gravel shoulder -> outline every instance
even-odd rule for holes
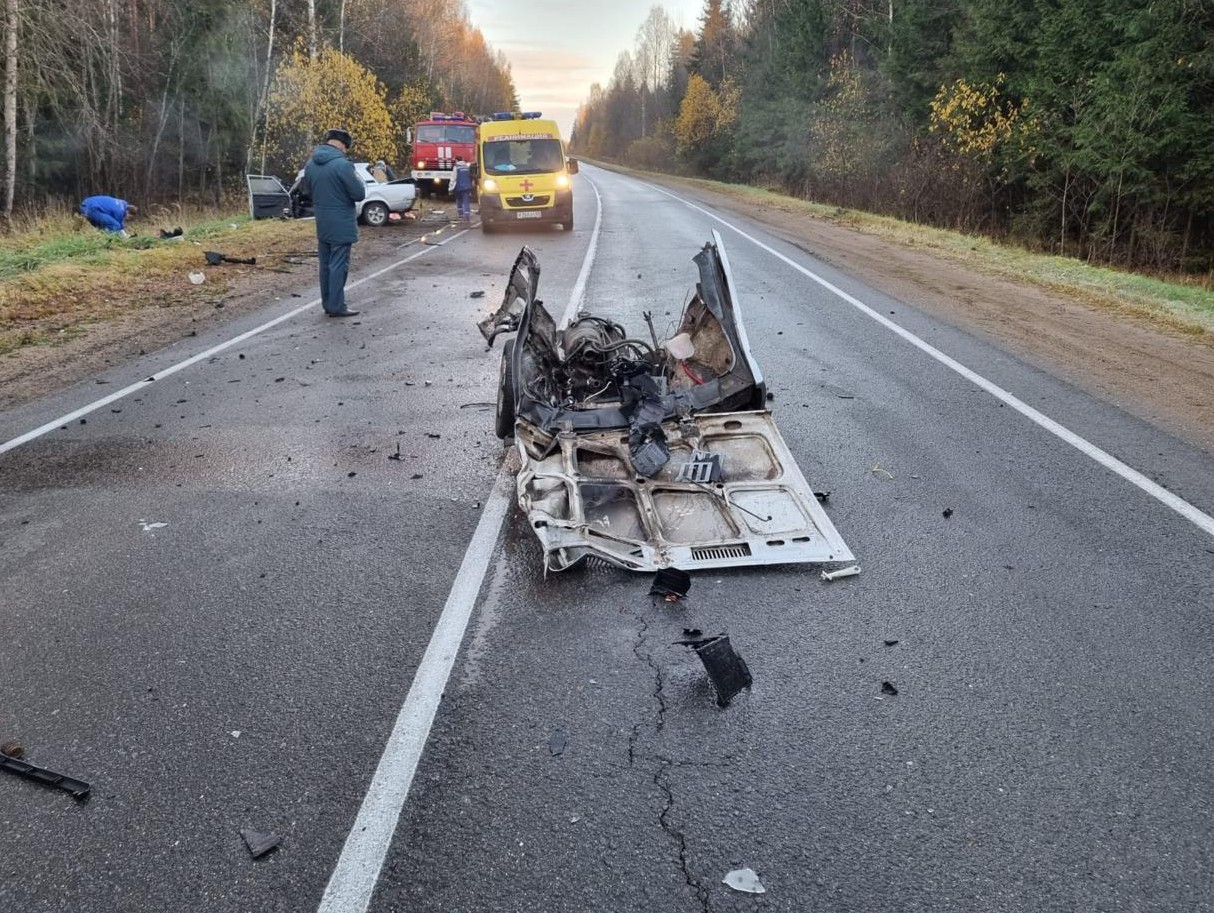
[[[736,200],[696,187],[696,194],[712,199],[721,208],[755,220],[814,256],[943,321],[967,331],[1209,453],[1214,450],[1214,334],[1188,334],[1136,312],[1120,310],[981,271],[930,251],[901,245],[825,219]],[[224,267],[227,288],[220,308],[212,302],[175,303],[172,307],[135,307],[118,319],[95,324],[60,344],[24,347],[0,359],[0,408],[9,408],[79,381],[141,352],[151,351],[254,310],[270,298],[315,296],[314,260],[306,260],[272,272],[253,267]],[[446,224],[445,216],[432,211],[421,219],[363,231],[354,255],[353,270],[399,251],[402,245]]]

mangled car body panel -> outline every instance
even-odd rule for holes
[[[701,278],[673,337],[660,344],[647,315],[650,339],[629,335],[622,325],[588,314],[561,328],[536,296],[540,268],[533,253],[524,247],[514,265],[502,306],[478,325],[491,344],[499,332],[518,332],[504,353],[498,422],[499,434],[512,427],[521,461],[517,482],[519,502],[544,549],[548,569],[563,570],[590,556],[636,571],[850,561],[854,558],[813,494],[767,410],[764,378],[750,351],[721,237],[715,237],[694,257]]]

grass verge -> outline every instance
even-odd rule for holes
[[[1195,283],[1157,278],[1137,273],[1090,265],[1076,259],[1034,253],[1017,246],[1000,244],[981,237],[905,222],[897,219],[805,201],[761,188],[658,173],[641,172],[602,162],[603,167],[682,184],[717,194],[744,204],[824,220],[907,247],[924,250],[1000,278],[1035,284],[1052,292],[1101,306],[1142,316],[1185,333],[1203,337],[1203,342],[1214,342],[1214,292]]]

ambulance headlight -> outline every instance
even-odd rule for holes
[[[417,160],[417,170],[424,170],[426,167],[426,160]]]
[[[570,185],[570,179],[568,175],[564,174],[559,174],[556,178],[555,184],[558,189],[567,189]]]
[[[496,180],[489,178],[483,182],[483,191],[490,193],[498,192],[498,186]]]

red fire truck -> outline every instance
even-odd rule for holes
[[[456,156],[460,156],[470,164],[476,161],[476,139],[477,121],[462,112],[451,113],[431,112],[430,116],[414,125],[411,132],[413,169],[411,173],[421,197],[428,197],[435,193],[445,194]]]

